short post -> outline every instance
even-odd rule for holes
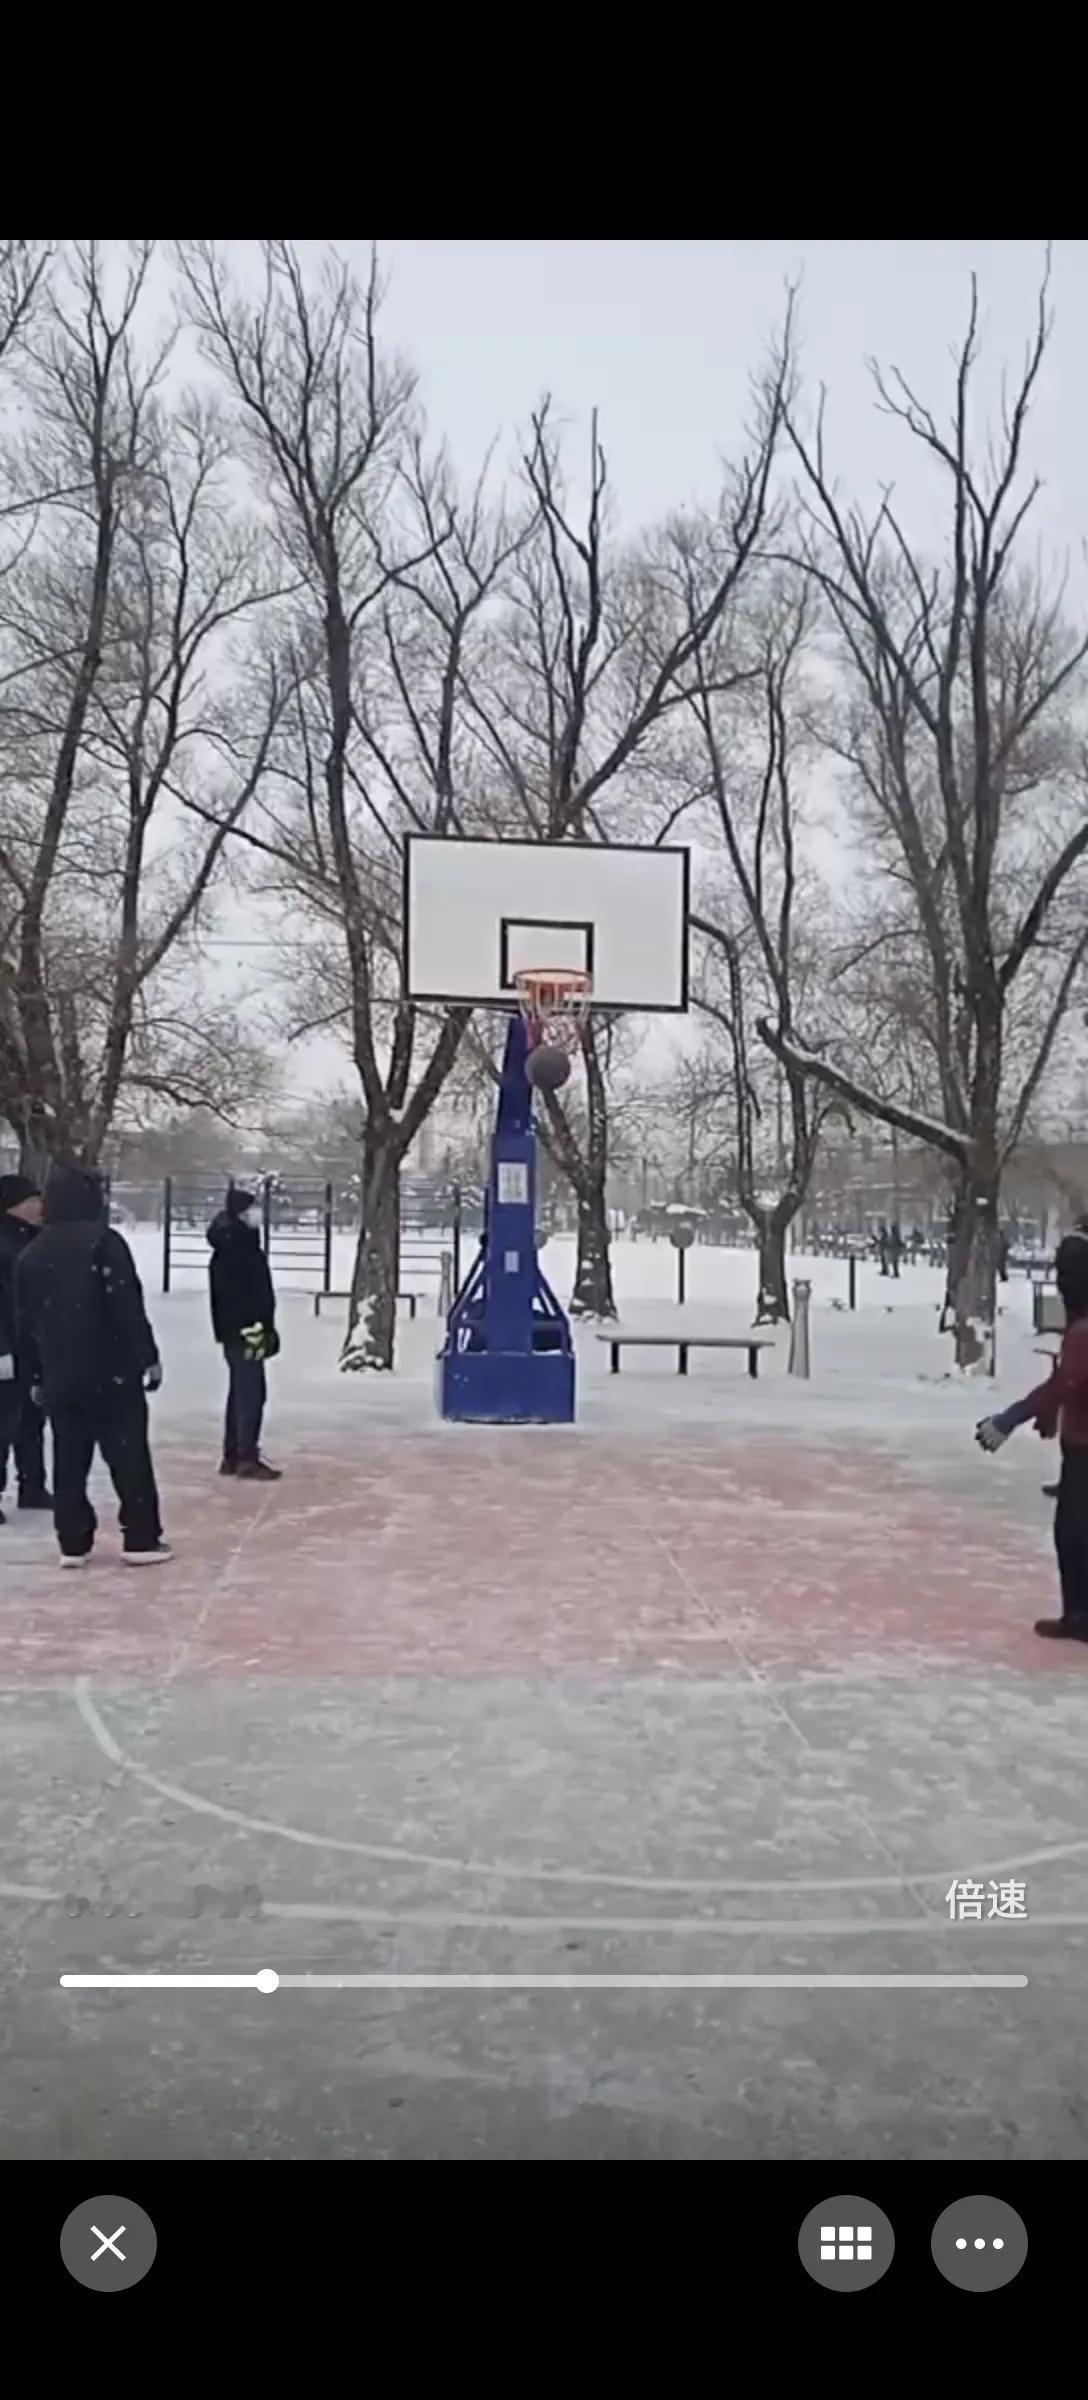
[[[331,1292],[332,1285],[333,1229],[333,1187],[331,1182],[327,1182],[324,1189],[323,1248],[323,1291],[327,1294]]]
[[[272,1197],[272,1189],[270,1177],[264,1181],[261,1199],[262,1213],[262,1243],[266,1256],[270,1249]]]
[[[857,1304],[857,1289],[856,1280],[857,1260],[855,1254],[851,1252],[848,1258],[848,1302],[850,1311],[855,1311]]]
[[[452,1188],[452,1234],[453,1240],[452,1263],[453,1282],[455,1292],[460,1290],[461,1274],[462,1191],[459,1181],[454,1181]]]
[[[454,1294],[453,1275],[453,1256],[451,1251],[442,1251],[440,1262],[440,1283],[438,1299],[438,1316],[444,1319],[452,1306]]]
[[[670,1240],[676,1252],[677,1264],[677,1304],[682,1307],[686,1301],[686,1252],[695,1239],[695,1229],[691,1223],[677,1222],[671,1229]]]
[[[810,1377],[810,1343],[809,1312],[812,1286],[810,1280],[794,1279],[792,1287],[794,1307],[788,1370],[790,1374],[805,1378]]]
[[[164,1294],[169,1294],[171,1287],[172,1186],[172,1177],[165,1176],[163,1186],[162,1227],[163,1239],[162,1266],[162,1290]]]

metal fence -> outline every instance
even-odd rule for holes
[[[329,1182],[279,1181],[265,1184],[259,1194],[262,1212],[262,1242],[274,1277],[297,1288],[329,1293],[332,1287],[334,1212],[333,1187]],[[221,1188],[210,1187],[205,1180],[167,1177],[163,1184],[161,1214],[162,1254],[162,1291],[167,1294],[196,1275],[206,1276],[209,1254],[205,1228],[224,1203]]]
[[[338,1191],[330,1182],[276,1176],[256,1183],[262,1211],[262,1241],[274,1277],[281,1286],[335,1299],[346,1293],[358,1230],[358,1191]],[[471,1241],[482,1225],[483,1193],[435,1178],[406,1178],[402,1189],[398,1292],[423,1300],[438,1295],[442,1282],[444,1257],[449,1257],[455,1290],[461,1279],[463,1235]],[[117,1198],[133,1223],[159,1226],[161,1242],[161,1287],[164,1293],[193,1288],[195,1279],[206,1280],[209,1252],[205,1228],[224,1205],[224,1187],[218,1180],[196,1175],[167,1177],[159,1187],[124,1185]]]

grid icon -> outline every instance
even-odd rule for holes
[[[856,2228],[849,2225],[820,2225],[820,2258],[822,2262],[839,2263],[871,2262],[872,2258],[872,2226],[859,2224]]]

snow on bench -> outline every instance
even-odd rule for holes
[[[611,1373],[619,1374],[621,1349],[625,1347],[674,1347],[678,1354],[678,1374],[688,1375],[688,1350],[697,1347],[746,1351],[748,1358],[748,1373],[752,1380],[757,1379],[759,1351],[776,1346],[772,1337],[754,1334],[736,1337],[685,1333],[634,1333],[599,1331],[596,1338],[609,1346],[611,1354]]]

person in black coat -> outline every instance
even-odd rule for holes
[[[98,1522],[86,1488],[97,1445],[108,1468],[119,1500],[124,1560],[129,1565],[158,1564],[172,1555],[162,1536],[158,1497],[149,1446],[146,1391],[159,1389],[163,1373],[132,1256],[123,1238],[110,1226],[101,1178],[76,1167],[52,1170],[44,1187],[42,1231],[19,1259],[15,1275],[16,1338],[21,1368],[40,1392],[53,1432],[54,1521],[64,1566],[86,1566],[92,1551]]]
[[[35,1239],[41,1222],[41,1195],[36,1183],[17,1174],[0,1177],[0,1498],[5,1486],[9,1452],[13,1450],[20,1510],[51,1509],[53,1499],[46,1486],[42,1413],[30,1400],[27,1375],[20,1373],[15,1340],[15,1269],[22,1252]],[[0,1508],[0,1524],[6,1521]]]
[[[253,1193],[231,1187],[225,1205],[208,1226],[210,1303],[214,1336],[224,1350],[229,1379],[220,1474],[267,1482],[280,1480],[280,1472],[262,1458],[259,1445],[267,1394],[265,1362],[279,1353],[275,1293],[261,1238],[261,1208]]]

